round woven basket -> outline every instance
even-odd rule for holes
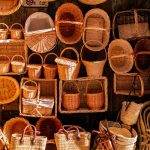
[[[49,51],[53,49],[56,43],[56,35],[54,27],[54,23],[52,19],[48,14],[41,12],[36,12],[29,16],[27,20],[26,19],[25,28],[25,39],[27,44],[29,48],[35,52],[42,53],[48,52]]]
[[[0,26],[3,26],[3,28],[0,28],[0,40],[6,40],[8,38],[8,34],[9,28],[5,23],[0,23]]]
[[[108,0],[77,0],[80,2],[84,4],[91,5],[96,5],[106,2]]]
[[[93,9],[92,9],[87,12],[84,19],[84,31],[82,37],[84,45],[89,49],[94,51],[98,51],[102,49],[107,46],[108,42],[109,42],[110,34],[110,19],[108,15],[104,10],[97,8]],[[88,42],[89,41],[91,42]]]
[[[61,40],[60,41],[66,44],[74,44],[80,41],[83,31],[83,16],[82,12],[79,7],[72,3],[66,3],[62,5],[58,8],[58,9],[55,16],[55,25],[57,37]]]
[[[10,58],[6,55],[0,55],[0,74],[8,73],[10,70]]]
[[[108,50],[108,57],[110,66],[113,71],[117,73],[125,73],[129,72],[132,68],[134,63],[134,59],[133,50],[129,42],[125,40],[121,39],[115,39],[117,40],[113,40],[110,44]]]
[[[16,79],[13,78],[8,76],[0,76],[0,104],[5,104],[10,103],[16,100],[18,97],[20,93],[19,90],[19,85]]]

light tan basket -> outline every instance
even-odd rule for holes
[[[84,31],[82,37],[84,45],[89,49],[94,51],[98,51],[106,47],[109,41],[110,33],[110,19],[107,13],[103,10],[98,8],[94,8],[87,12],[84,19]],[[89,41],[91,42],[88,42]]]
[[[101,60],[91,61],[84,60],[82,54],[83,56],[82,52],[83,54],[84,44],[81,49],[80,55],[82,63],[83,63],[86,69],[87,75],[87,76],[91,77],[95,77],[95,78],[103,75],[104,66],[107,60],[107,52],[105,48],[104,47],[105,55],[105,59]],[[87,43],[90,42],[89,40]],[[96,42],[100,43],[99,41]]]
[[[50,57],[53,56],[56,58],[59,57],[54,53],[50,53],[46,55],[44,59],[43,70],[44,68],[44,77],[47,79],[52,79],[56,78],[57,72],[57,65],[55,64],[50,64]]]
[[[91,5],[96,5],[106,2],[108,0],[77,0],[80,2],[84,4]]]
[[[10,70],[10,58],[6,55],[0,55],[0,74],[4,74],[9,72]]]
[[[17,73],[23,73],[25,71],[26,61],[25,63],[25,58],[21,55],[14,55],[11,60],[11,66],[12,72]]]
[[[56,33],[61,42],[65,43],[66,44],[74,44],[80,41],[83,31],[83,16],[82,12],[78,6],[72,3],[64,3],[66,4],[62,4],[57,10],[55,17],[55,23]]]
[[[125,73],[129,72],[132,68],[134,63],[134,57],[133,50],[130,44],[130,43],[125,40],[121,39],[117,39],[113,41],[112,41],[109,46],[108,51],[108,58],[110,66],[113,71],[117,73]]]
[[[0,28],[0,40],[6,40],[8,38],[8,34],[9,28],[5,23],[0,23],[0,26],[4,26],[6,28],[2,29],[4,28]]]
[[[40,54],[36,53],[33,53],[29,56],[28,61],[28,65],[27,66],[28,70],[28,74],[29,78],[35,79],[40,78],[42,72],[43,58]]]
[[[10,30],[10,33],[11,39],[23,39],[23,26],[19,23],[15,23],[13,24],[12,24],[9,30]],[[13,28],[16,26],[21,27],[21,29],[17,28]]]

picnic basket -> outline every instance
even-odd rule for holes
[[[9,72],[10,70],[10,58],[6,55],[0,55],[0,74],[4,74]]]
[[[9,29],[8,25],[7,25],[4,23],[0,23],[1,28],[0,29],[0,40],[6,40],[8,37],[8,33]],[[3,25],[3,29],[2,27]]]

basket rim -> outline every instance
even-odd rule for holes
[[[91,1],[87,0],[77,0],[80,2],[84,4],[91,5],[95,5],[103,3],[107,1],[108,0],[89,0]]]

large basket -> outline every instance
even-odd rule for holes
[[[52,50],[56,43],[56,35],[54,27],[54,23],[52,19],[48,14],[41,12],[36,12],[29,16],[27,20],[26,19],[25,28],[25,39],[27,44],[29,48],[35,52],[42,53],[44,53],[48,51]]]
[[[140,38],[149,37],[150,35],[150,25],[149,21],[150,17],[150,10],[148,9],[136,9],[132,10],[123,11],[116,13],[113,19],[113,26],[112,24],[113,35],[114,39],[119,38],[130,40],[135,40]]]
[[[105,59],[100,60],[102,59],[100,58],[101,59],[97,58],[99,60],[95,60],[89,61],[90,60],[85,60],[84,55],[83,56],[82,52],[83,54],[84,44],[81,49],[80,55],[82,63],[83,63],[86,69],[87,75],[87,76],[92,77],[97,77],[102,76],[104,68],[104,66],[107,60],[107,52],[105,48],[99,52],[95,52],[95,55],[96,57],[89,57],[93,59],[94,58],[96,58],[98,55],[99,54],[104,50],[105,52]],[[94,52],[91,52],[91,54],[94,54]],[[96,42],[100,43],[99,41]]]
[[[109,42],[110,32],[110,19],[108,15],[104,10],[97,8],[96,8],[87,12],[84,19],[84,30],[82,38],[83,40],[84,45],[89,49],[94,51],[98,51],[102,49],[107,46],[108,42]],[[91,42],[88,42],[89,41]]]
[[[135,66],[138,71],[143,74],[148,75],[149,75],[150,69],[150,63],[149,59],[150,53],[150,39],[143,39],[139,41],[138,41],[135,47]]]
[[[57,59],[56,57],[55,62],[56,62],[58,66],[58,70],[59,78],[62,80],[67,80],[76,79],[78,76],[79,71],[80,67],[80,65],[79,54],[75,48],[71,47],[68,47],[64,49],[63,50],[61,53],[59,58]],[[76,54],[77,58],[77,60],[74,60],[63,57],[63,56],[66,51],[72,51]]]
[[[6,27],[4,28],[0,28],[0,40],[6,40],[8,38],[8,34],[9,28],[5,23],[0,23],[0,26]]]
[[[106,2],[108,0],[77,0],[80,2],[84,4],[91,5],[96,5]]]
[[[108,51],[108,57],[110,66],[113,71],[117,73],[125,73],[129,72],[132,68],[134,63],[134,57],[133,50],[130,44],[130,43],[125,40],[121,39],[117,39],[113,41],[112,41],[109,46]]]
[[[66,3],[62,5],[58,8],[58,9],[55,16],[55,23],[56,33],[61,42],[65,43],[66,44],[74,44],[80,41],[82,35],[83,29],[83,16],[82,12],[79,7],[72,3]]]
[[[0,76],[0,104],[5,104],[10,103],[14,101],[18,98],[19,94],[19,85],[16,79],[13,78],[8,76]]]
[[[9,72],[10,70],[10,58],[6,55],[0,55],[0,74],[4,74]]]

